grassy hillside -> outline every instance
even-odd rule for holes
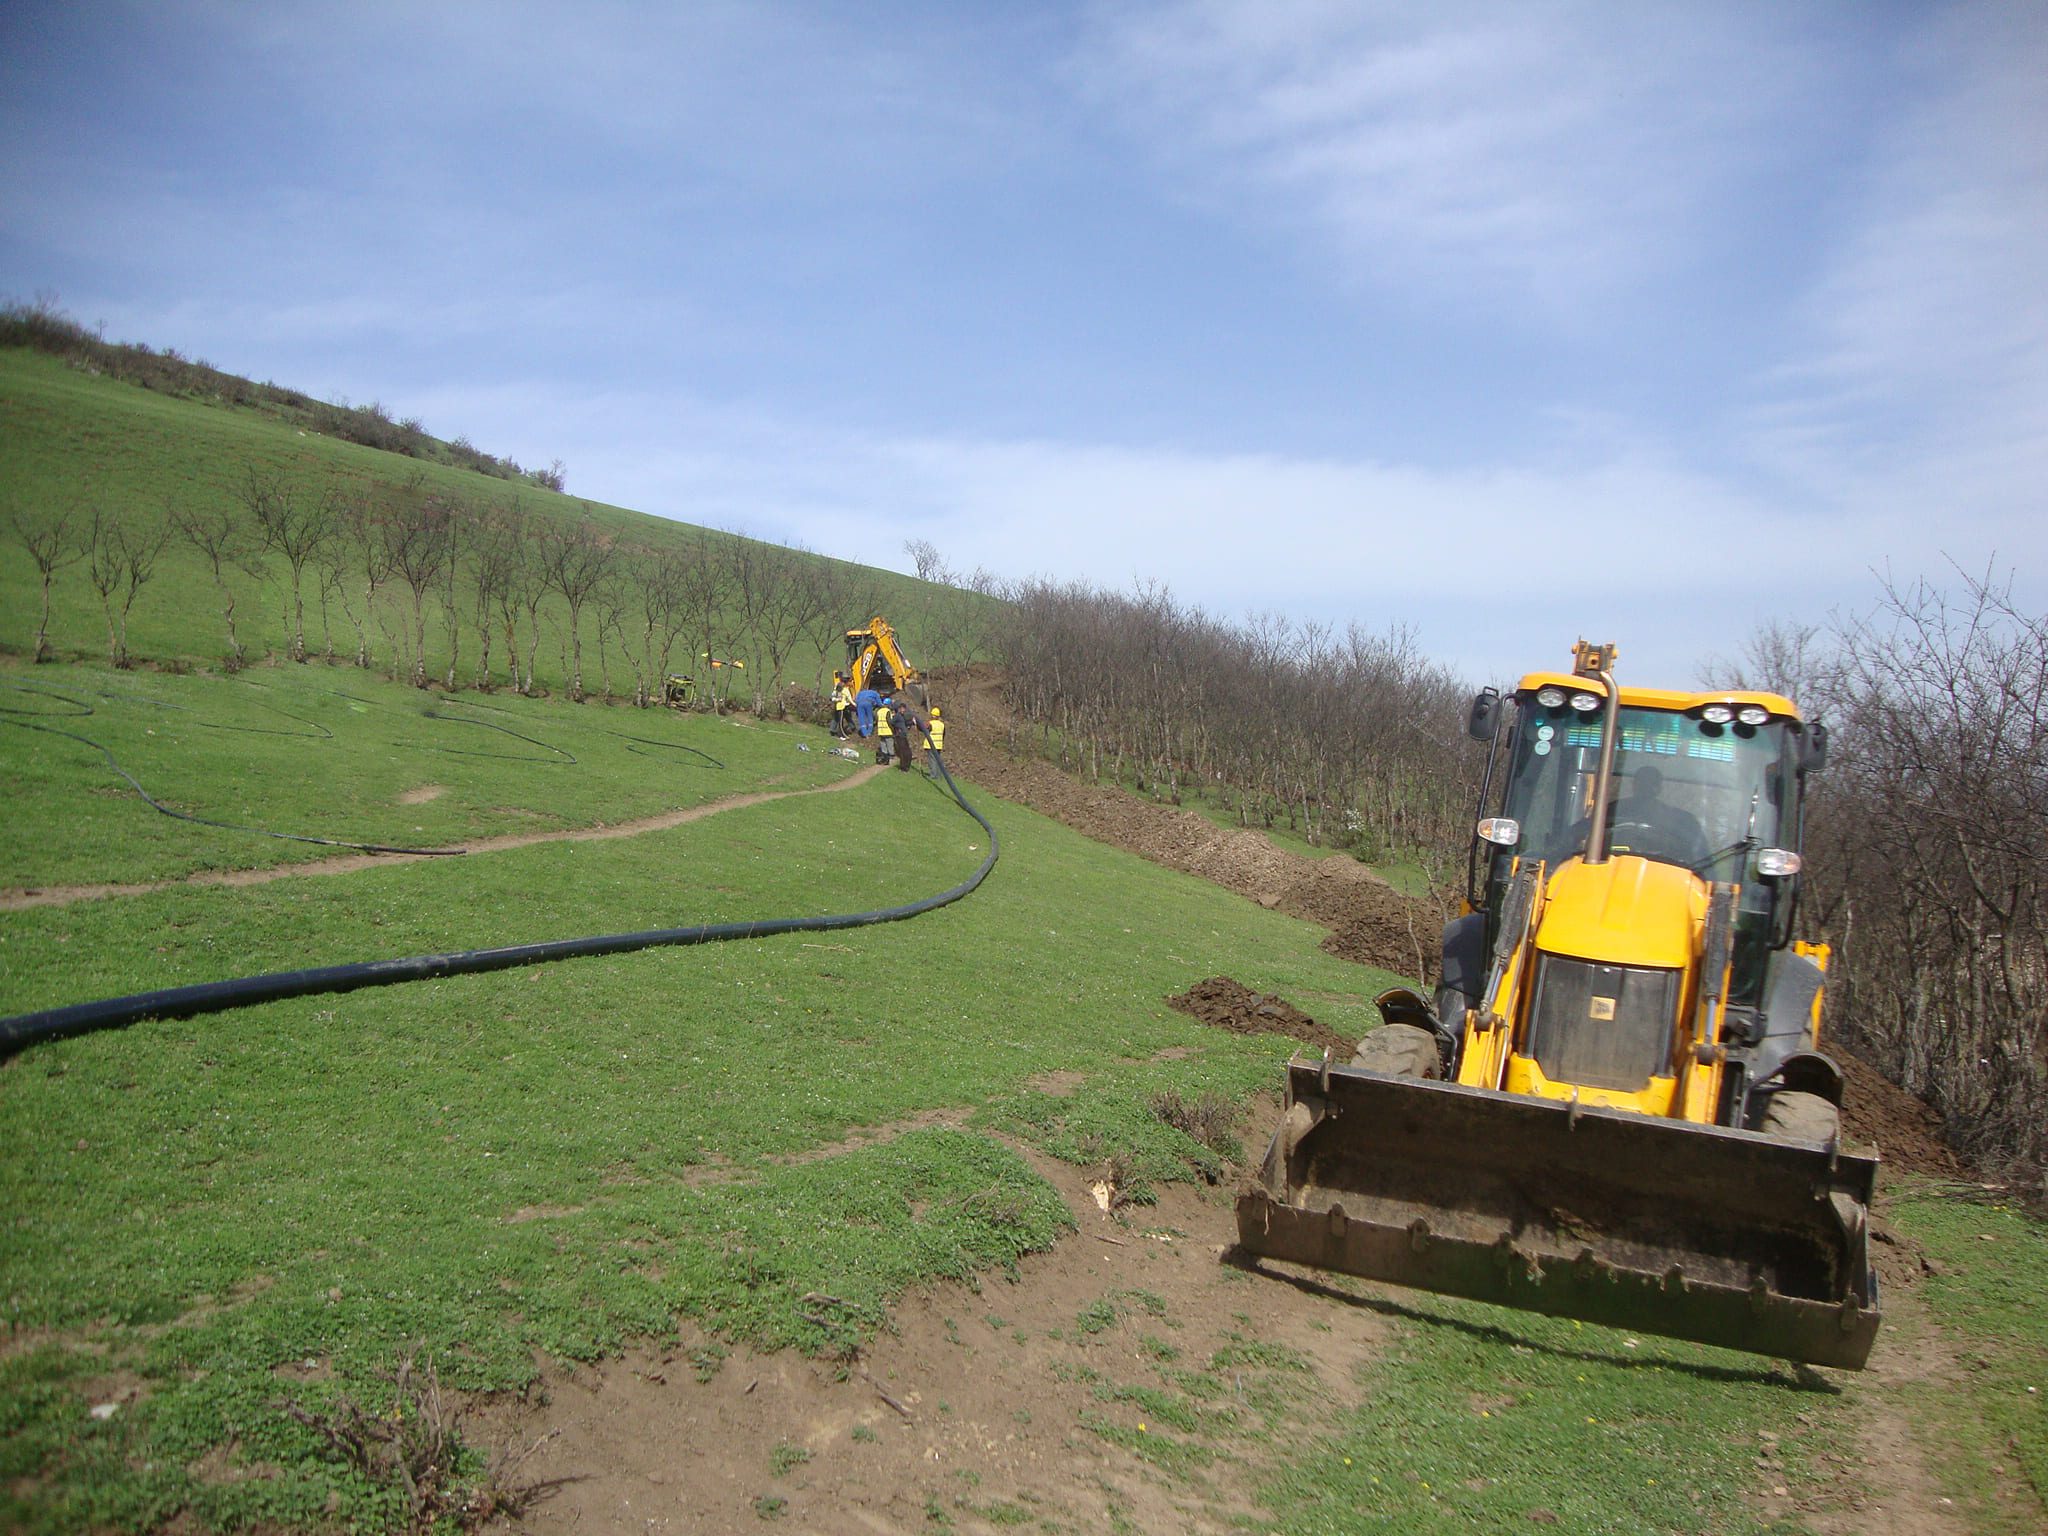
[[[652,551],[716,559],[751,541],[331,437],[252,408],[202,403],[137,387],[29,350],[0,348],[0,653],[30,654],[43,600],[38,570],[8,520],[62,517],[81,539],[95,515],[120,518],[141,535],[167,528],[171,514],[227,517],[239,527],[265,575],[230,570],[225,594],[189,542],[173,535],[133,600],[126,643],[148,665],[217,666],[227,648],[223,608],[232,593],[236,628],[252,662],[279,657],[290,649],[292,592],[288,563],[277,551],[261,552],[249,506],[251,480],[286,488],[310,508],[332,499],[448,507],[467,525],[515,515],[541,527],[588,523],[605,546],[620,551],[613,573],[625,588],[638,581]],[[794,560],[828,586],[837,610],[788,660],[783,675],[807,684],[840,658],[835,643],[817,640],[882,612],[892,618],[919,663],[965,627],[960,616],[986,600],[875,568],[798,553]],[[55,573],[50,640],[57,653],[73,658],[109,656],[108,621],[82,558]],[[349,571],[347,590],[323,586],[314,563],[303,580],[308,648],[353,658],[358,642],[344,605],[361,579]],[[580,616],[589,688],[600,691],[599,657],[608,658],[615,687],[628,676],[622,653],[646,618],[637,594],[621,591],[621,632],[606,634],[594,601]],[[568,610],[559,594],[542,602],[542,640],[535,657],[542,689],[562,691]],[[378,669],[390,672],[411,594],[395,577],[380,591],[378,619],[368,627]],[[728,594],[716,630],[729,650],[761,669],[742,596]],[[438,586],[426,594],[427,672],[438,679],[447,662],[446,593]],[[478,649],[473,619],[461,612],[456,633],[465,655],[458,682],[470,682]],[[677,670],[693,670],[697,648],[684,643],[672,659]],[[463,609],[475,579],[465,572],[452,590]],[[501,679],[505,653],[502,621],[492,625]]]
[[[984,800],[1005,857],[974,896],[911,922],[592,959],[284,1002],[35,1046],[0,1064],[0,1529],[38,1531],[403,1529],[410,1517],[395,1475],[351,1465],[320,1428],[364,1405],[378,1427],[402,1426],[401,1362],[468,1394],[522,1389],[547,1361],[600,1359],[636,1337],[701,1338],[698,1371],[743,1342],[847,1362],[912,1287],[1006,1269],[1068,1229],[1067,1206],[1015,1148],[1091,1166],[1113,1156],[1138,1197],[1170,1180],[1230,1179],[1232,1148],[1193,1140],[1155,1111],[1161,1096],[1240,1106],[1275,1083],[1291,1042],[1201,1027],[1162,1000],[1213,974],[1306,1000],[1338,1031],[1362,1032],[1385,977],[1324,954],[1321,930],[1094,843],[1012,804]],[[146,893],[0,911],[0,1014],[263,971],[669,925],[864,911],[951,887],[985,855],[983,830],[922,776],[887,774],[855,786],[821,731],[789,722],[574,707],[559,698],[427,694],[369,670],[279,663],[228,673],[24,662],[23,573],[1,563],[0,789],[10,800],[0,887],[170,883]],[[1866,1418],[1889,1411],[1973,1531],[2030,1530],[2048,1477],[2048,1339],[2033,1301],[2048,1281],[2048,1238],[2038,1221],[1929,1188],[1896,1203],[1892,1219],[1939,1262],[1921,1307],[1900,1296],[1887,1329],[1913,1373],[1838,1381],[1727,1353],[1337,1282],[1390,1330],[1394,1343],[1330,1413],[1267,1432],[1250,1529],[1796,1531],[1800,1498],[1852,1510]],[[387,473],[394,457],[0,352],[10,494],[231,501],[250,461],[321,475]],[[1244,1450],[1232,1404],[1311,1363],[1258,1339],[1258,1286],[1246,1282],[1238,1353],[1191,1370],[1154,1338],[1157,1372],[1094,1381],[1103,1409],[1076,1433],[1140,1459],[1162,1484],[1193,1498],[1202,1466]],[[804,791],[616,841],[554,841],[237,886],[183,880],[332,856],[330,842],[437,846],[616,823],[752,792]],[[209,584],[169,559],[137,604],[135,648],[163,661],[213,657]],[[249,621],[276,657],[283,590],[273,580]],[[98,619],[70,598],[65,649],[91,652]],[[489,1481],[478,1447],[455,1452],[456,1482]],[[178,813],[151,810],[113,764]],[[622,532],[655,521],[598,508]]]

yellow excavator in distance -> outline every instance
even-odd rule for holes
[[[1377,999],[1382,1018],[1348,1063],[1297,1056],[1287,1069],[1285,1114],[1261,1169],[1236,1202],[1240,1248],[1256,1254],[1488,1302],[1816,1364],[1862,1368],[1880,1323],[1866,1227],[1878,1160],[1841,1145],[1842,1071],[1818,1049],[1827,947],[1794,941],[1804,781],[1826,763],[1826,730],[1775,693],[1621,688],[1612,676],[1616,648],[1578,643],[1572,673],[1531,673],[1506,697],[1487,689],[1473,703],[1469,733],[1489,746],[1463,915],[1444,929],[1442,978],[1432,1001],[1400,988]]]
[[[875,616],[866,627],[846,631],[847,664],[842,671],[855,695],[865,688],[871,687],[884,694],[922,686],[922,675],[905,659],[894,631],[885,619]]]

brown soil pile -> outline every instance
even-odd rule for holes
[[[1846,1141],[1876,1146],[1890,1172],[1954,1178],[1967,1177],[1963,1164],[1942,1141],[1940,1116],[1927,1105],[1887,1080],[1873,1067],[1841,1048],[1829,1052],[1842,1067],[1846,1078],[1843,1133]]]
[[[1260,994],[1231,978],[1217,977],[1203,981],[1182,994],[1165,999],[1168,1005],[1208,1025],[1242,1034],[1279,1033],[1318,1050],[1328,1049],[1341,1061],[1348,1061],[1357,1042],[1316,1021],[1276,994]]]
[[[992,683],[951,679],[935,687],[951,728],[945,755],[950,768],[979,788],[1027,806],[1091,838],[1127,850],[1156,863],[1206,879],[1271,909],[1332,928],[1329,950],[1340,957],[1408,976],[1433,975],[1443,915],[1432,904],[1403,894],[1349,857],[1312,857],[1280,850],[1263,832],[1219,827],[1197,812],[1157,804],[1122,789],[1083,783],[1047,761],[1014,758],[997,744],[1008,721]]]
[[[1355,891],[1350,909],[1320,946],[1327,952],[1342,959],[1434,983],[1440,966],[1441,933],[1445,918],[1432,903],[1384,887]]]

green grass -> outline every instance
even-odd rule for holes
[[[344,849],[203,825],[153,810],[110,763],[118,764],[156,800],[189,817],[304,837],[402,847],[448,847],[469,839],[598,825],[701,804],[744,790],[808,788],[844,779],[859,766],[828,755],[825,734],[788,724],[503,696],[426,694],[347,667],[287,666],[232,675],[123,672],[89,664],[0,668],[0,789],[9,797],[11,830],[0,858],[0,886],[139,882],[332,857]]]
[[[1421,1529],[1520,1530],[1536,1521],[1569,1531],[1760,1531],[1768,1528],[1753,1508],[1760,1444],[1792,1443],[1798,1415],[1830,1401],[1786,1369],[1723,1352],[1436,1299],[1408,1299],[1358,1305],[1413,1317],[1420,1325],[1399,1331],[1395,1348],[1369,1375],[1363,1405],[1271,1477],[1266,1496],[1279,1517],[1267,1530],[1290,1533]]]
[[[1009,853],[977,896],[911,923],[666,950],[305,999],[39,1045],[0,1064],[0,1306],[15,1338],[51,1340],[7,1359],[6,1457],[26,1474],[0,1497],[0,1523],[31,1529],[144,1529],[186,1506],[204,1526],[309,1522],[335,1498],[346,1520],[391,1524],[391,1496],[324,1457],[312,1432],[278,1411],[279,1369],[314,1360],[308,1407],[346,1390],[373,1402],[394,1359],[414,1349],[463,1390],[522,1385],[540,1353],[590,1359],[690,1318],[722,1340],[842,1355],[873,1334],[906,1286],[1009,1266],[1068,1225],[1063,1202],[979,1125],[1012,1127],[1057,1147],[1140,1139],[1153,1178],[1192,1177],[1217,1156],[1156,1122],[1151,1096],[1267,1088],[1290,1043],[1203,1029],[1162,999],[1225,969],[1259,987],[1369,996],[1382,979],[1320,953],[1317,930],[1101,847],[1015,806],[990,803]],[[674,924],[855,911],[899,903],[958,883],[984,856],[985,833],[921,776],[886,775],[856,790],[755,804],[629,841],[565,843],[240,888],[178,885],[136,897],[10,912],[0,926],[0,996],[9,1012],[261,971]],[[328,670],[290,667],[262,679],[114,678],[146,696],[122,743],[139,757],[164,703],[234,724],[257,704],[332,722],[333,738],[294,737],[256,773],[237,754],[272,754],[280,738],[187,728],[142,767],[206,809],[227,781],[244,820],[306,826],[317,805],[293,752],[326,753],[317,781],[348,814],[345,830],[380,837],[402,816],[429,842],[491,826],[499,808],[608,820],[719,792],[831,783],[853,767],[822,753],[819,733],[598,709],[509,703],[523,732],[576,754],[431,763],[379,732],[430,730],[395,690],[359,689],[369,709],[321,708]],[[291,846],[172,821],[109,789],[102,764],[22,731],[0,733],[0,768],[37,809],[13,873],[28,886],[266,864]],[[979,1117],[806,1161],[784,1160],[942,1106]],[[715,747],[720,771],[627,752],[604,734],[613,726]],[[233,1457],[279,1475],[204,1485],[182,1469],[230,1443]],[[104,1421],[83,1412],[109,1373],[134,1380],[138,1394]],[[45,666],[32,676],[102,703],[103,673]],[[451,785],[445,800],[399,810],[390,799],[425,778]],[[1053,1068],[1088,1077],[1070,1100],[1028,1086]]]
[[[1965,1198],[1925,1188],[1906,1191],[1890,1205],[1891,1220],[1941,1267],[1924,1282],[1929,1322],[1961,1362],[1962,1380],[1914,1383],[1912,1410],[1936,1431],[1943,1452],[1938,1464],[1948,1494],[1969,1511],[1978,1530],[2018,1533],[2032,1530],[2040,1508],[2048,1505],[2048,1316],[2041,1303],[2048,1294],[2048,1225],[1989,1195]],[[2030,1488],[2038,1502],[2032,1511],[2015,1507],[2010,1491],[2018,1484]]]

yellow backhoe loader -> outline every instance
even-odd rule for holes
[[[1880,1323],[1866,1234],[1877,1160],[1841,1145],[1842,1072],[1818,1047],[1827,947],[1794,941],[1803,785],[1826,761],[1826,731],[1777,694],[1618,687],[1612,647],[1579,643],[1572,673],[1532,673],[1505,698],[1490,689],[1474,700],[1470,734],[1489,744],[1463,915],[1444,930],[1442,978],[1432,1001],[1401,988],[1377,999],[1382,1018],[1348,1063],[1297,1056],[1287,1070],[1285,1114],[1260,1171],[1237,1201],[1240,1246],[1251,1253],[1494,1303],[1817,1364],[1861,1368]]]
[[[884,618],[875,617],[865,628],[846,631],[847,664],[843,671],[854,693],[871,686],[884,695],[921,684],[921,675],[904,657],[894,631]]]

